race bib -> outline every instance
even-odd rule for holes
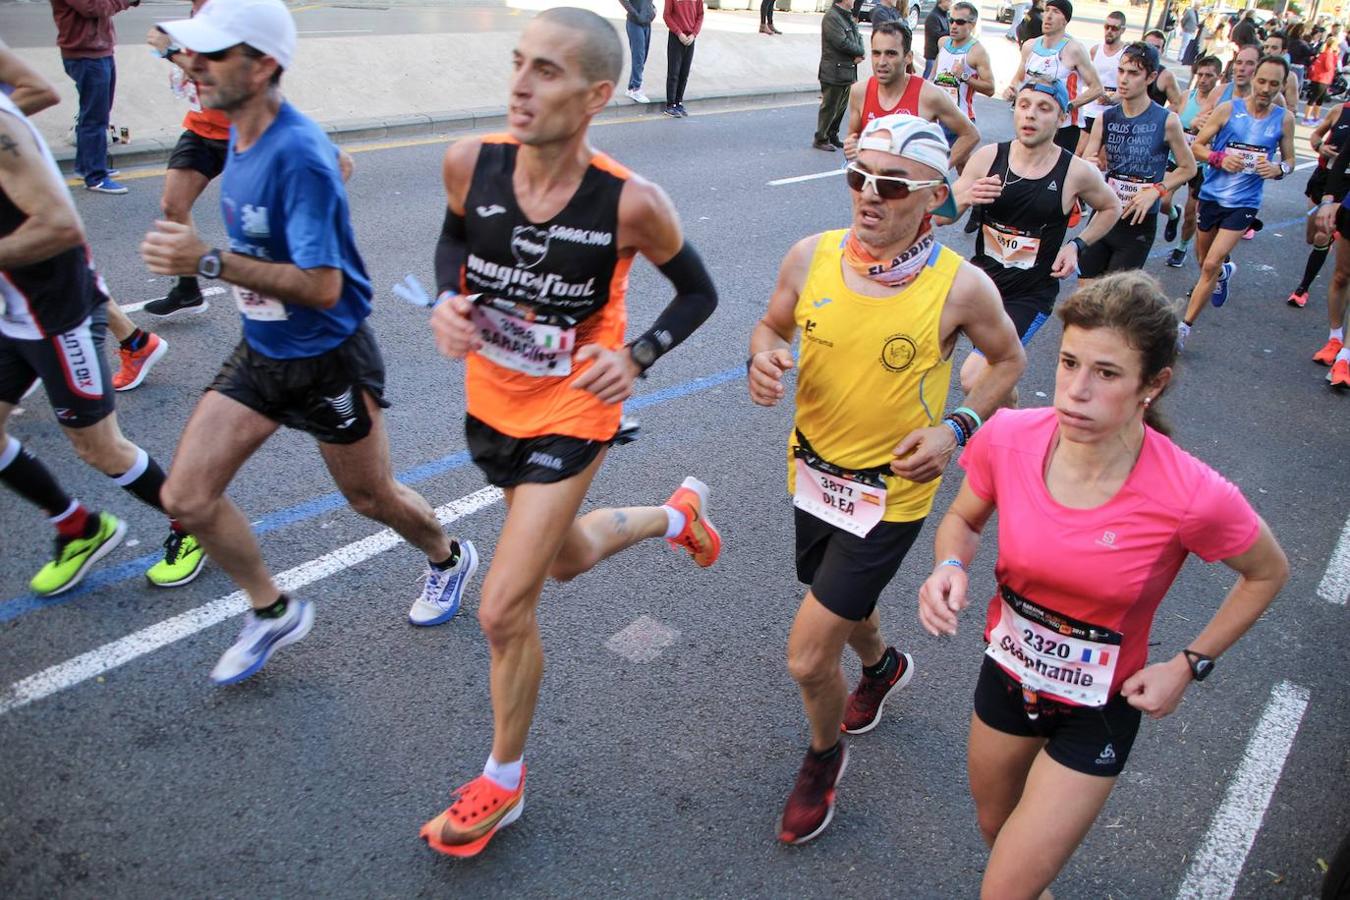
[[[881,519],[887,504],[887,488],[858,479],[824,471],[809,464],[806,459],[799,456],[795,461],[796,471],[794,505],[820,520],[860,537],[865,537]]]
[[[983,224],[983,232],[985,253],[993,258],[1006,268],[1029,270],[1035,265],[1040,248],[1041,238],[1029,232],[985,218]]]
[[[999,620],[990,633],[986,654],[1017,677],[1025,688],[1086,706],[1099,707],[1106,705],[1120,654],[1122,635],[1112,630],[1081,622],[1040,607],[1005,588],[1000,587],[1001,603]]]
[[[1266,148],[1259,146],[1240,143],[1229,143],[1223,148],[1226,154],[1235,156],[1241,160],[1243,164],[1242,174],[1255,174],[1257,163],[1262,160],[1268,159]]]
[[[1185,141],[1187,147],[1191,147],[1198,135],[1189,131],[1183,132]]]
[[[572,374],[571,353],[575,345],[576,329],[537,321],[480,303],[475,303],[471,312],[471,318],[484,345],[477,352],[485,358],[506,368],[533,376],[566,376]]]
[[[1108,184],[1119,199],[1122,205],[1128,204],[1133,197],[1143,189],[1152,185],[1153,181],[1144,177],[1112,173],[1107,175]]]
[[[283,302],[238,285],[233,285],[232,289],[236,304],[241,313],[245,318],[256,321],[283,321],[288,319],[288,313]]]

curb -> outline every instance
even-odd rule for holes
[[[324,122],[318,123],[335,143],[341,144],[423,136],[452,135],[504,128],[507,120],[506,107],[475,109]],[[791,85],[775,91],[746,90],[690,97],[688,102],[697,103],[701,112],[718,112],[736,108],[785,106],[819,102],[818,85]],[[175,145],[160,138],[137,140],[134,145],[110,145],[109,154],[114,164],[120,167],[159,165],[166,164]],[[660,100],[643,105],[624,98],[611,102],[593,121],[624,119],[635,115],[657,118],[662,116]],[[75,152],[73,146],[52,152],[63,174],[73,175]]]

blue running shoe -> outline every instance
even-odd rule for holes
[[[314,620],[314,608],[311,602],[290,598],[285,613],[279,618],[260,618],[251,610],[245,614],[245,623],[235,642],[221,657],[211,673],[211,680],[218,685],[227,685],[239,682],[255,674],[267,661],[273,651],[304,638],[311,630]]]
[[[459,540],[460,556],[455,565],[447,570],[439,570],[429,565],[427,571],[422,595],[415,601],[409,612],[409,621],[416,626],[432,626],[444,623],[457,614],[468,583],[475,573],[479,563],[479,557],[473,543],[467,540]]]
[[[1234,262],[1229,261],[1224,263],[1211,297],[1211,302],[1214,307],[1222,307],[1228,300],[1230,280],[1237,267]]]

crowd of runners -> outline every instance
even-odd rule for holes
[[[1048,0],[1042,38],[1027,43],[1010,87],[1013,139],[981,146],[971,95],[995,93],[988,55],[972,36],[976,7],[959,2],[932,81],[913,75],[911,33],[893,22],[871,31],[872,76],[848,96],[846,228],[805,236],[789,250],[750,342],[745,377],[754,404],[793,403],[786,480],[794,501],[796,575],[805,588],[786,646],[786,668],[801,690],[810,742],[777,824],[781,842],[806,843],[830,824],[852,737],[872,730],[917,666],[893,624],[884,636],[877,602],[917,541],[953,455],[966,476],[932,536],[934,564],[918,596],[919,621],[933,635],[955,635],[981,533],[998,511],[996,586],[982,621],[987,652],[973,695],[967,760],[979,828],[990,848],[984,895],[1033,898],[1049,887],[1093,823],[1125,766],[1143,716],[1164,717],[1267,608],[1288,575],[1283,550],[1237,487],[1171,441],[1158,408],[1201,311],[1228,298],[1242,236],[1258,226],[1264,185],[1293,171],[1294,117],[1285,102],[1290,64],[1276,52],[1239,51],[1225,79],[1218,59],[1199,59],[1185,92],[1161,63],[1160,40],[1122,41],[1124,15],[1112,12],[1095,47],[1066,36],[1070,0]],[[475,856],[524,810],[525,749],[544,667],[536,610],[549,580],[570,581],[640,540],[665,539],[708,568],[725,552],[702,480],[687,476],[664,503],[579,512],[639,378],[698,329],[719,305],[713,273],[687,239],[665,191],[589,145],[588,126],[618,88],[626,53],[612,24],[585,10],[555,7],[534,17],[516,42],[506,132],[454,141],[443,156],[443,228],[426,241],[438,281],[429,325],[444,356],[465,360],[465,439],[472,458],[509,509],[490,553],[443,531],[426,500],[393,478],[384,412],[384,363],[370,327],[372,285],[355,242],[344,184],[351,162],[281,91],[296,45],[295,24],[281,0],[211,0],[150,34],[192,108],[165,180],[163,211],[139,247],[149,272],[178,279],[152,315],[205,310],[199,278],[229,286],[244,332],[186,422],[168,472],[121,432],[102,340],[111,327],[134,385],[167,344],[125,320],[95,268],[78,213],[50,152],[26,117],[54,100],[48,85],[6,51],[0,62],[0,429],[38,381],[78,456],[167,517],[164,556],[145,575],[158,588],[190,583],[209,559],[247,594],[252,610],[210,675],[220,685],[244,681],[314,626],[314,604],[279,590],[243,513],[224,493],[240,468],[282,425],[312,434],[333,480],[355,510],[392,528],[427,556],[425,585],[407,615],[414,626],[451,621],[480,568],[478,619],[489,647],[493,735],[486,763],[420,831],[429,846],[455,857]],[[1288,302],[1302,307],[1333,242],[1338,256],[1329,294],[1330,338],[1318,354],[1335,387],[1350,388],[1350,354],[1343,331],[1350,266],[1345,205],[1350,116],[1335,106],[1312,134],[1320,163],[1309,181],[1308,270]],[[70,590],[123,539],[123,522],[78,500],[7,430],[0,430],[0,482],[46,514],[57,533],[54,555],[30,583],[44,597]],[[1150,624],[1190,553],[1236,573],[1223,604],[1189,642],[1149,658]],[[1051,407],[1019,410],[1017,388],[1036,335],[1053,314],[1062,324]],[[625,290],[638,254],[668,279],[675,297],[645,330],[626,331]],[[1181,312],[1143,270],[1162,222],[1173,266],[1195,265],[1196,282]],[[192,225],[192,203],[218,177],[228,247],[210,247]],[[943,232],[964,227],[976,236],[969,261],[943,243]],[[960,405],[947,409],[959,338],[973,346],[959,366]],[[847,645],[863,671],[850,691],[840,663]]]

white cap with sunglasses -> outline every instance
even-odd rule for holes
[[[950,165],[950,146],[940,127],[935,123],[907,114],[894,114],[873,119],[865,126],[858,140],[858,151],[875,150],[908,159],[930,167],[940,174],[940,181],[931,182],[912,182],[911,186],[934,186],[942,183],[948,187],[948,197],[932,214],[953,219],[958,215],[956,204],[951,194],[948,172]]]
[[[281,0],[209,0],[193,18],[159,23],[158,27],[169,35],[175,43],[195,53],[208,54],[226,50],[238,44],[245,44],[276,60],[283,69],[291,67],[297,40],[296,28],[291,13]]]

